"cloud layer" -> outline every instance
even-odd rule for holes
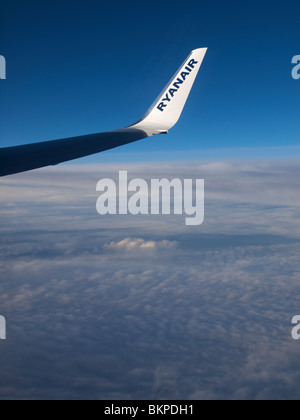
[[[127,168],[133,176],[189,177],[206,178],[206,220],[204,225],[196,228],[186,227],[180,217],[148,217],[112,216],[101,218],[96,211],[96,182],[103,177],[117,176],[113,166],[102,169],[65,167],[1,180],[0,311],[7,318],[7,342],[0,342],[0,398],[137,399],[299,399],[300,368],[298,363],[299,343],[291,340],[291,318],[300,312],[300,253],[298,164],[294,162],[207,163],[185,166],[167,164],[161,170],[149,164],[142,168],[136,165]]]

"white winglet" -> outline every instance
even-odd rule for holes
[[[143,118],[130,127],[145,131],[149,136],[162,133],[167,133],[178,121],[182,112],[192,87],[207,51],[207,48],[193,50],[191,53],[162,92],[154,103],[143,117]]]

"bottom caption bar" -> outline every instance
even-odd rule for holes
[[[197,415],[197,406],[199,402],[188,403],[184,402],[165,402],[134,401],[130,401],[110,402],[100,401],[103,410],[103,414],[109,416],[113,415],[124,416],[135,418],[144,416],[165,415],[185,415],[192,416]]]

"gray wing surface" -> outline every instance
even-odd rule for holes
[[[129,128],[125,128],[119,130],[108,132],[64,139],[31,144],[0,149],[0,177],[15,174],[40,168],[55,165],[112,149],[146,138],[148,135],[143,131],[139,129]]]

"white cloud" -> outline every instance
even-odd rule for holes
[[[112,242],[109,244],[104,244],[104,248],[108,249],[123,250],[129,251],[138,249],[147,250],[162,249],[162,248],[166,249],[170,249],[175,248],[177,244],[175,241],[171,242],[167,240],[159,241],[146,241],[142,239],[130,238],[125,239],[118,242]]]

